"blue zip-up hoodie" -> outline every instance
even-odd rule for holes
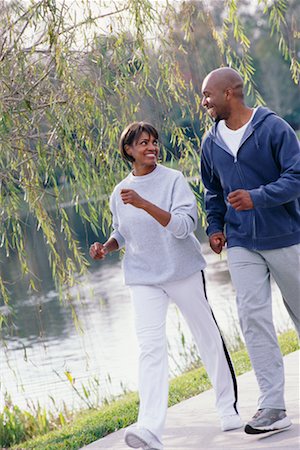
[[[237,154],[236,159],[217,132],[218,122],[214,125],[205,137],[202,146],[201,168],[202,180],[207,190],[205,200],[208,224],[207,235],[225,230],[228,247],[240,246],[255,250],[282,248],[296,244],[300,242],[300,151],[299,142],[293,129],[282,119],[267,108],[259,107],[245,132]],[[246,189],[250,194],[254,205],[254,209],[243,211],[236,211],[227,200],[228,193],[239,189]]]

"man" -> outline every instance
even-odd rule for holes
[[[260,389],[257,412],[244,428],[249,435],[289,428],[292,424],[285,411],[284,390],[284,370],[282,356],[279,348],[272,317],[270,275],[272,275],[282,293],[284,304],[299,333],[300,287],[300,151],[298,139],[290,126],[273,112],[264,107],[250,108],[244,104],[243,81],[239,73],[230,68],[219,68],[208,74],[202,85],[203,105],[216,123],[205,137],[203,143],[201,165],[202,177],[206,190],[206,204],[209,242],[213,251],[220,254],[227,240],[227,254],[230,273],[237,295],[237,304],[240,324]]]

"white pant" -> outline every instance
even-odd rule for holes
[[[134,307],[136,331],[140,349],[139,368],[139,388],[140,404],[138,420],[138,425],[147,428],[161,440],[165,421],[168,403],[168,365],[166,327],[166,316],[170,299],[178,306],[191,330],[202,360],[215,390],[216,398],[216,406],[220,416],[232,415],[237,413],[237,386],[233,366],[205,295],[204,277],[201,271],[185,279],[160,285],[130,285],[130,289]]]
[[[270,250],[260,250],[254,251],[241,247],[234,247],[227,249],[227,258],[232,281],[237,293],[237,305],[240,323],[254,371],[256,375],[260,390],[260,394],[258,402],[258,408],[266,408],[285,409],[284,394],[284,366],[273,322],[270,274],[274,278],[282,294],[284,303],[300,336],[300,243],[293,246]]]

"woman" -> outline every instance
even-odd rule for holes
[[[221,420],[222,431],[242,427],[242,422],[237,410],[237,393],[235,376],[230,359],[206,298],[203,271],[206,264],[201,252],[200,244],[193,233],[197,225],[197,207],[195,197],[181,173],[158,164],[159,151],[158,133],[152,125],[144,122],[133,122],[123,132],[120,139],[120,150],[123,157],[132,164],[132,172],[116,186],[111,196],[110,205],[113,217],[113,231],[109,239],[103,244],[96,242],[90,247],[90,256],[95,259],[102,259],[109,253],[125,246],[125,256],[123,262],[125,281],[130,290],[134,309],[136,332],[140,349],[139,368],[139,390],[140,404],[137,426],[128,428],[125,433],[125,442],[130,447],[157,450],[163,450],[162,438],[168,403],[168,363],[167,359],[166,318],[169,301],[175,302],[185,318],[191,330],[203,362],[214,387],[216,395],[216,404]]]

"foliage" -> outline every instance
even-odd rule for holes
[[[22,442],[22,448],[36,449],[45,449],[77,449],[106,435],[116,430],[127,426],[136,421],[138,408],[138,397],[136,393],[128,394],[123,398],[103,407],[99,410],[92,410],[79,413],[75,420],[61,429],[55,429],[50,433],[42,435],[35,439],[27,442]],[[15,446],[16,450],[20,447]]]
[[[256,70],[254,77],[256,84],[260,87],[260,91],[267,105],[290,123],[290,125],[296,129],[300,127],[300,110],[299,79],[289,76],[289,70],[295,70],[291,68],[291,61],[285,57],[283,59],[278,50],[278,44],[280,44],[280,37],[276,40],[269,34],[269,30],[267,17],[261,19],[260,24],[260,33],[256,33],[257,28],[257,24],[253,17],[248,14],[245,19],[248,33],[253,35],[252,44],[252,49],[253,63]],[[300,5],[298,1],[291,0],[289,11],[285,15],[285,23],[282,31],[284,34],[286,41],[290,43],[293,59],[297,62],[297,57],[300,53],[300,35],[297,26],[296,18],[300,18]],[[292,39],[298,35],[298,39]]]
[[[110,222],[107,197],[115,184],[128,170],[117,151],[118,138],[123,127],[132,120],[149,119],[161,131],[163,159],[181,158],[177,166],[189,176],[198,175],[200,137],[206,125],[200,106],[200,82],[208,71],[219,65],[233,65],[245,77],[248,93],[257,104],[275,96],[266,91],[272,83],[265,83],[266,71],[272,64],[259,64],[257,60],[271,51],[278,64],[284,60],[283,81],[290,75],[296,92],[299,86],[299,34],[294,13],[297,4],[286,0],[274,1],[258,0],[254,23],[263,23],[263,27],[250,27],[245,21],[245,1],[221,0],[180,2],[178,7],[166,1],[164,6],[154,4],[148,0],[124,0],[112,5],[109,0],[99,1],[96,9],[89,0],[78,0],[77,17],[66,1],[44,0],[12,1],[0,0],[0,212],[0,293],[0,305],[10,306],[9,281],[5,275],[6,262],[14,255],[18,256],[21,271],[29,289],[38,289],[43,281],[38,279],[36,267],[28,255],[27,229],[34,226],[43,237],[52,274],[63,299],[72,306],[68,290],[87,267],[86,249],[81,249],[66,206],[71,206],[92,233],[109,232]],[[98,412],[87,414],[80,426],[55,434],[55,448],[74,448],[135,420],[137,408],[136,396],[118,409],[108,407],[100,421]],[[8,396],[0,421],[1,438],[4,446],[39,434],[70,420],[67,411],[56,419],[38,407],[33,413],[25,413],[11,403]],[[193,396],[194,376],[181,379],[181,389],[171,387],[170,402],[180,401],[182,390]],[[287,115],[299,110],[296,102],[291,111],[281,110]],[[0,328],[7,318],[0,309]],[[291,94],[291,102],[282,102],[279,106],[296,101],[296,94]],[[242,370],[249,366],[241,355]],[[200,211],[202,197],[197,191]],[[84,396],[89,406],[88,390]],[[299,114],[293,122],[299,125]],[[207,377],[202,381],[207,386]]]
[[[7,395],[5,399],[5,404],[3,410],[0,414],[0,443],[1,447],[9,447],[20,442],[30,439],[36,436],[40,436],[46,433],[50,430],[55,429],[64,425],[72,418],[73,414],[65,408],[64,411],[60,411],[57,415],[53,412],[47,412],[45,408],[41,408],[39,404],[30,411],[26,410],[22,411],[17,405],[13,405],[9,396]]]
[[[69,195],[68,204],[72,204],[84,222],[96,233],[101,229],[108,233],[110,222],[106,196],[127,169],[116,150],[120,132],[129,121],[150,117],[164,137],[163,158],[177,149],[184,169],[188,175],[196,175],[198,164],[199,134],[203,125],[199,92],[201,77],[186,77],[181,62],[189,59],[191,46],[200,45],[197,49],[202,66],[201,76],[216,64],[232,65],[240,70],[246,81],[248,93],[253,95],[257,104],[263,101],[253,81],[254,68],[250,52],[250,39],[246,35],[236,0],[214,1],[209,6],[201,2],[183,2],[178,9],[167,1],[164,6],[152,4],[149,0],[123,0],[109,7],[102,1],[94,10],[88,0],[78,2],[79,19],[65,1],[44,0],[23,2],[2,0],[0,47],[0,184],[2,265],[12,254],[17,253],[22,272],[31,290],[39,288],[34,269],[27,258],[26,231],[28,217],[34,218],[35,226],[43,235],[53,277],[68,302],[67,287],[74,284],[76,275],[86,270],[88,263],[71,227],[65,205],[66,191]],[[286,18],[290,12],[288,2],[284,0],[272,3],[259,0],[261,17],[268,17],[270,31],[285,59],[289,61],[292,79],[299,83],[299,65],[294,43],[298,34],[286,35]],[[0,289],[4,303],[9,304],[8,282],[2,274],[0,278]],[[208,64],[206,47],[215,54]],[[196,124],[192,133],[190,124]]]
[[[125,427],[135,422],[137,418],[138,404],[138,397],[136,393],[131,393],[107,405],[103,406],[99,409],[82,412],[76,417],[69,424],[63,425],[61,429],[56,429],[50,433],[22,443],[22,448],[28,448],[38,450],[78,449],[112,432]],[[169,407],[185,399],[190,398],[210,388],[211,385],[203,366],[183,374],[170,381],[169,400]],[[247,350],[244,348],[231,354],[237,376],[251,370],[251,366]],[[295,331],[290,330],[280,335],[279,340],[281,350],[284,355],[299,349],[299,342]],[[10,444],[17,442],[17,433],[13,436],[11,432],[5,439],[11,439]],[[20,429],[21,425],[17,424],[18,416],[11,416],[14,423],[14,430]],[[36,436],[39,432],[35,431],[32,435]],[[16,450],[21,447],[13,446]],[[0,444],[4,445],[1,441]]]

